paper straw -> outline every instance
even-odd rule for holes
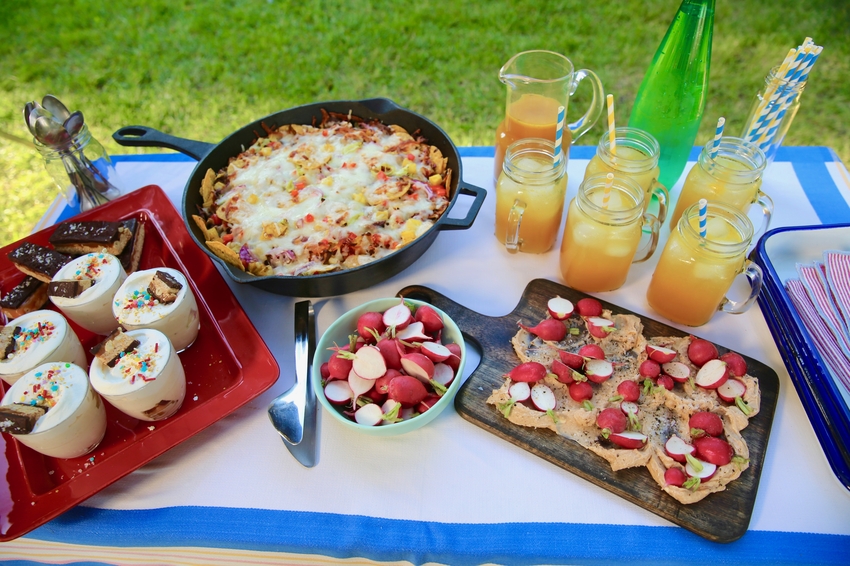
[[[559,151],[561,148],[563,137],[563,131],[565,124],[565,106],[559,106],[558,110],[555,136],[554,155],[554,165],[556,168],[560,166],[561,154]]]
[[[602,206],[604,209],[608,209],[610,199],[611,191],[614,177],[613,173],[608,173],[606,177],[606,183],[604,187]]]
[[[701,238],[707,238],[707,199],[699,199],[699,230]]]
[[[725,125],[725,117],[720,117],[717,123],[715,136],[712,144],[709,150],[709,155],[712,160],[716,159]]]
[[[757,138],[757,131],[763,124],[766,115],[766,111],[779,95],[779,87],[781,83],[781,78],[786,72],[789,66],[794,59],[797,50],[791,48],[776,73],[776,77],[766,89],[765,93],[756,113],[749,132],[745,137],[750,139],[750,141],[755,142]]]
[[[614,102],[614,98],[612,94],[608,94],[606,98],[607,104],[608,119],[609,139],[610,151],[612,155],[616,156],[616,136],[615,125]]]

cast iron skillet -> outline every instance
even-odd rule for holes
[[[380,282],[400,272],[421,256],[434,241],[440,230],[454,230],[467,229],[473,224],[486,195],[485,189],[462,183],[462,165],[456,148],[446,133],[427,118],[405,109],[388,99],[377,98],[357,101],[332,101],[309,104],[281,111],[257,120],[236,131],[217,144],[206,143],[172,136],[144,126],[127,126],[113,133],[113,140],[124,146],[162,147],[176,150],[199,160],[184,189],[182,214],[189,232],[197,245],[222,266],[234,281],[253,285],[276,294],[303,297],[323,297],[349,293]],[[261,124],[274,128],[287,124],[308,124],[321,122],[321,109],[358,116],[365,119],[380,119],[383,123],[400,125],[411,133],[417,130],[448,159],[448,167],[452,169],[449,206],[432,228],[420,237],[392,254],[362,266],[342,271],[308,276],[254,276],[229,265],[210,252],[197,226],[190,219],[202,202],[199,190],[201,182],[208,169],[219,170],[227,166],[229,158],[236,156],[266,133]],[[474,200],[465,218],[451,219],[447,217],[459,194],[473,196]]]

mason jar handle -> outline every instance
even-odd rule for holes
[[[645,261],[651,257],[657,246],[661,224],[656,216],[649,213],[644,213],[643,218],[643,231],[648,226],[650,230],[648,240],[642,247],[637,250],[635,259],[631,263],[639,263]]]
[[[747,259],[744,264],[745,268],[743,273],[747,278],[751,286],[751,292],[749,297],[743,301],[733,301],[726,296],[718,309],[722,311],[733,314],[741,314],[750,308],[758,296],[762,287],[763,273],[760,267],[756,264]]]
[[[753,234],[752,242],[757,242],[761,235],[765,233],[769,227],[774,209],[774,204],[771,197],[759,189],[755,202],[761,206],[763,219],[761,224],[757,231]]]
[[[667,207],[669,200],[669,193],[665,185],[661,184],[657,179],[653,179],[650,189],[650,194],[655,195],[659,202],[659,209],[657,214],[658,222],[663,225],[667,217],[668,212]]]
[[[567,125],[571,133],[573,143],[593,126],[599,118],[605,105],[605,95],[601,81],[595,73],[587,69],[582,69],[575,72],[573,80],[570,86],[570,97],[574,94],[580,82],[585,79],[589,79],[593,93],[592,99],[589,107],[586,113],[576,121],[568,124]]]
[[[526,207],[526,203],[516,198],[508,216],[505,243],[506,248],[511,253],[517,253],[522,242],[519,236],[523,214]]]

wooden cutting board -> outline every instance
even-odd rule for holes
[[[750,451],[750,467],[724,491],[710,495],[698,503],[687,505],[681,504],[661,490],[644,467],[613,472],[606,461],[573,441],[549,431],[516,426],[503,417],[495,407],[485,403],[491,392],[503,384],[503,375],[520,362],[510,344],[510,338],[516,333],[518,320],[533,324],[546,317],[546,301],[557,295],[575,302],[587,295],[548,280],[536,279],[528,284],[517,306],[510,314],[500,317],[483,316],[426,287],[412,286],[402,289],[397,295],[427,301],[450,315],[461,329],[466,340],[478,346],[481,352],[480,364],[462,386],[455,399],[456,410],[464,418],[508,441],[615,494],[707,539],[718,542],[732,542],[746,533],[751,517],[779,392],[779,380],[775,371],[761,362],[745,356],[749,374],[758,377],[762,395],[760,411],[742,432]],[[602,300],[603,306],[615,313],[634,314],[642,319],[645,336],[683,336],[687,333]],[[720,354],[729,350],[718,344]]]

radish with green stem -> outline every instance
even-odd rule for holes
[[[706,461],[702,461],[690,455],[686,456],[687,461],[685,468],[685,472],[690,476],[705,481],[711,478],[715,473],[717,469],[716,465]]]
[[[374,387],[375,380],[366,379],[357,374],[353,368],[349,374],[347,382],[351,389],[353,394],[352,397],[352,407],[356,403],[359,396],[367,392]]]
[[[383,321],[383,314],[376,312],[367,312],[359,316],[357,323],[357,330],[359,337],[363,339],[366,343],[372,343],[376,342],[375,336],[379,336],[385,331],[386,327]]]
[[[437,342],[423,342],[420,347],[420,351],[435,363],[445,362],[452,354],[450,350],[445,346]]]
[[[706,340],[692,337],[692,339],[687,349],[687,354],[690,361],[698,367],[702,367],[706,362],[719,358],[719,354],[714,344]]]
[[[628,420],[629,429],[639,431],[641,426],[637,416],[639,412],[639,407],[635,402],[627,401],[620,402],[620,410]]]
[[[379,348],[370,345],[360,348],[353,356],[352,368],[362,379],[374,380],[384,375],[388,369],[384,358]]]
[[[432,379],[434,375],[434,364],[426,355],[419,353],[409,353],[401,357],[401,362],[403,370],[409,375],[419,379],[426,383]]]
[[[527,382],[513,382],[509,388],[508,391],[512,401],[519,402],[527,401],[531,395],[531,388]]]
[[[691,370],[686,364],[674,361],[675,362],[668,362],[661,365],[661,369],[665,375],[669,376],[674,381],[680,383],[687,382],[691,375]]]
[[[589,317],[585,319],[588,332],[593,336],[600,339],[608,337],[613,332],[616,330],[615,326],[613,321],[599,317]]]
[[[718,466],[722,466],[730,463],[734,454],[734,452],[730,444],[724,440],[719,438],[708,436],[694,439],[694,446],[696,450],[696,455],[699,459],[713,464]]]
[[[426,388],[420,380],[414,377],[406,375],[396,376],[389,384],[388,389],[389,398],[393,399],[401,403],[403,407],[407,408],[415,406],[420,402],[429,394]]]
[[[562,321],[570,317],[574,310],[574,306],[572,302],[564,298],[558,296],[547,301],[547,309],[551,317],[556,320]]]
[[[688,425],[692,438],[695,438],[706,435],[713,436],[720,436],[723,432],[723,423],[721,418],[717,414],[706,411],[700,411],[695,413],[689,418]]]
[[[626,430],[628,423],[628,419],[622,411],[614,407],[610,407],[602,410],[597,416],[596,421],[597,426],[601,429],[601,435],[607,439],[611,433],[620,433]]]
[[[651,359],[647,359],[641,363],[638,369],[638,373],[643,377],[653,379],[657,378],[661,371],[661,367],[659,363]]]
[[[590,384],[585,381],[578,382],[578,381],[568,386],[569,396],[575,401],[580,403],[591,400],[593,396],[593,390]]]
[[[440,397],[436,395],[429,395],[417,405],[417,411],[421,414],[426,412],[430,409],[439,401]]]
[[[401,354],[399,350],[399,345],[396,339],[382,338],[376,343],[376,346],[380,351],[385,361],[388,370],[390,369],[401,370]]]
[[[610,361],[604,360],[590,359],[585,362],[584,368],[587,379],[595,383],[602,383],[608,380],[613,374],[613,365]]]
[[[552,363],[552,372],[556,377],[559,382],[569,385],[575,381],[574,376],[575,370],[558,360],[554,360]]]
[[[666,470],[664,474],[665,485],[670,485],[678,487],[682,487],[687,480],[687,477],[685,473],[681,468],[671,467]]]
[[[618,394],[622,396],[625,401],[634,402],[638,401],[640,397],[640,387],[635,381],[627,380],[618,384],[617,389]]]
[[[736,398],[742,398],[745,394],[747,390],[746,384],[739,379],[730,377],[724,384],[717,388],[717,392],[719,397],[728,403],[732,403],[736,401]]]
[[[548,373],[545,367],[538,362],[531,361],[521,363],[505,375],[513,381],[523,381],[532,383],[542,380]]]
[[[611,433],[608,439],[622,448],[631,449],[639,449],[644,447],[648,439],[646,435],[636,431],[626,431],[618,433]]]
[[[325,397],[333,404],[340,405],[349,403],[353,397],[353,393],[351,388],[347,381],[341,380],[332,380],[327,383],[324,389]]]
[[[423,324],[425,332],[432,334],[443,329],[444,325],[442,318],[433,308],[427,305],[420,305],[416,310],[414,317],[415,320]]]
[[[591,358],[595,359],[604,360],[605,356],[604,350],[597,344],[588,344],[581,347],[577,353],[584,358]]]
[[[408,342],[413,342],[430,341],[432,340],[431,336],[425,333],[424,326],[422,322],[412,322],[396,333],[396,339]]]
[[[393,328],[397,331],[406,327],[413,319],[410,309],[403,301],[401,303],[390,308],[385,311],[382,316],[382,321],[387,328]]]
[[[576,308],[580,316],[584,317],[601,316],[603,312],[603,308],[601,302],[594,298],[588,297],[579,300],[576,304]]]
[[[647,344],[645,350],[649,358],[661,364],[670,362],[674,360],[677,354],[675,350],[662,346],[650,344]]]
[[[564,323],[555,319],[549,318],[543,320],[535,326],[531,327],[518,323],[521,328],[545,341],[560,342],[566,337],[567,329]]]
[[[559,350],[558,353],[561,362],[565,365],[572,369],[577,370],[581,370],[583,366],[584,362],[584,357],[578,354],[568,352],[563,350]]]
[[[459,344],[453,343],[447,343],[449,344],[444,344],[449,351],[451,352],[451,356],[444,361],[456,372],[458,371],[461,357],[461,349]]]
[[[436,363],[434,366],[434,374],[432,380],[444,388],[449,386],[455,377],[454,371],[447,364],[441,363]]]
[[[384,414],[379,405],[373,403],[369,403],[356,410],[354,414],[354,420],[359,424],[365,426],[376,426],[382,422]]]
[[[352,367],[353,360],[340,355],[343,350],[336,350],[330,357],[328,361],[328,371],[330,379],[347,379]]]
[[[672,435],[665,444],[665,453],[671,458],[681,463],[686,463],[686,455],[694,455],[696,449],[693,445],[689,444],[676,435]]]
[[[716,389],[723,385],[727,380],[729,375],[728,365],[720,359],[713,359],[706,362],[697,373],[695,379],[695,384],[706,389]]]
[[[402,409],[402,405],[397,401],[392,399],[388,399],[382,404],[381,408],[383,412],[383,416],[382,425],[391,424],[402,420],[399,414]]]
[[[657,378],[656,383],[657,386],[670,391],[674,388],[674,381],[669,375],[663,374]]]
[[[747,364],[744,358],[740,354],[730,351],[720,356],[720,359],[726,363],[729,368],[729,374],[733,377],[743,377],[747,372]]]

